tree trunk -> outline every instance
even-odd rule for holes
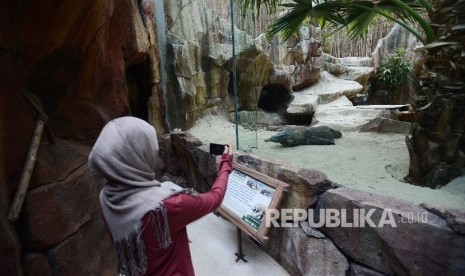
[[[465,2],[446,0],[439,3],[431,17],[432,24],[437,24],[435,31],[439,42],[453,42],[457,43],[434,47],[430,46],[425,46],[426,54],[422,73],[418,75],[422,85],[420,96],[413,105],[416,110],[416,123],[412,130],[412,137],[405,140],[410,153],[410,164],[408,180],[416,184],[433,188],[441,187],[457,176],[464,174],[465,158],[465,141],[464,137],[465,123],[465,70],[464,59],[461,54],[465,39],[465,29],[453,27],[465,20]]]

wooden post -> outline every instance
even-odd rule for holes
[[[17,190],[12,204],[8,215],[8,219],[13,222],[17,220],[21,211],[24,200],[28,190],[30,180],[34,167],[38,150],[44,127],[45,122],[47,118],[43,116],[40,116],[36,123],[35,129],[33,135],[25,163],[20,180],[19,185]]]

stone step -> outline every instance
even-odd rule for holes
[[[320,79],[313,85],[302,90],[293,93],[294,98],[289,105],[286,111],[287,118],[301,118],[306,117],[311,118],[320,105],[330,103],[336,100],[342,96],[354,97],[364,88],[359,83],[354,81],[341,79],[325,71],[320,73]],[[351,104],[350,101],[346,100]]]
[[[374,119],[378,117],[383,117],[388,118],[390,114],[389,110],[373,109],[360,109],[354,106],[352,107],[339,107],[323,109],[318,109],[315,113],[312,122],[315,126],[325,125],[338,130],[343,131],[356,131],[360,130],[362,126],[368,123]]]
[[[392,110],[408,107],[410,105],[375,105],[355,106],[344,96],[330,103],[318,106],[312,120],[312,125],[317,126],[324,125],[342,131],[362,131],[383,132],[408,134],[410,131],[410,123],[397,120],[390,119]]]
[[[372,67],[372,65],[373,59],[369,57],[346,57],[344,58],[337,58],[337,59],[341,65],[359,67]]]
[[[320,74],[320,79],[313,85],[299,91],[294,92],[294,99],[291,103],[288,109],[290,111],[302,109],[301,105],[307,105],[306,110],[308,110],[310,104],[311,105],[315,106],[315,98],[317,98],[317,104],[327,104],[337,99],[342,96],[352,97],[359,93],[363,88],[360,84],[354,81],[346,80],[337,77],[326,71],[322,71]]]
[[[341,131],[356,131],[360,130],[362,126],[368,123],[378,117],[382,117],[389,118],[390,114],[390,111],[386,109],[379,109],[359,108],[355,106],[344,96],[332,102],[324,105],[319,105],[313,117],[312,124],[316,126],[325,125]]]

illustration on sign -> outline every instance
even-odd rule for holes
[[[237,170],[233,170],[229,177],[227,189],[222,205],[239,217],[249,225],[258,230],[265,215],[266,210],[269,206],[274,195],[275,189],[254,178],[251,177]]]

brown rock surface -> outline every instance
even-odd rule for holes
[[[311,169],[304,169],[295,167],[288,164],[280,163],[273,163],[261,160],[251,155],[237,153],[237,162],[242,165],[249,167],[269,176],[280,180],[286,183],[291,184],[281,204],[282,208],[299,208],[306,209],[316,202],[318,195],[330,188],[334,188],[334,184],[329,180],[327,178],[325,174],[319,171]]]
[[[350,265],[349,276],[380,276],[385,275],[376,271],[363,266],[359,265],[355,263],[351,263]]]
[[[141,99],[150,105],[148,120],[155,126],[160,135],[167,131],[164,115],[164,105],[160,83],[153,1],[92,0],[74,1],[40,0],[36,1],[1,1],[0,6],[0,20],[2,28],[0,35],[0,89],[5,96],[0,98],[0,141],[2,150],[0,157],[1,198],[0,210],[2,214],[7,214],[27,152],[35,123],[36,112],[21,94],[27,91],[34,94],[40,99],[49,118],[49,124],[56,136],[82,144],[91,145],[106,122],[114,117],[129,114],[130,109],[127,73],[129,67],[139,64],[149,74],[144,84],[136,83],[139,89],[147,89],[149,98]],[[99,186],[90,176],[85,164],[88,149],[71,146],[61,140],[55,146],[42,144],[29,192],[25,203],[19,229],[22,234],[23,248],[40,247],[49,248],[69,237],[83,225],[98,208],[96,197]],[[18,275],[19,249],[11,226],[4,216],[0,221],[5,232],[0,237],[0,256],[2,264],[0,275]],[[60,270],[71,272],[83,263],[92,263],[93,254],[88,254],[72,267],[67,267],[68,262],[60,262]],[[83,238],[80,246],[91,247],[98,243],[98,238],[89,244]],[[92,274],[102,272],[96,261]],[[95,255],[104,254],[99,248],[95,248]],[[71,258],[77,252],[69,252]],[[58,267],[51,267],[55,273]]]
[[[159,155],[161,158],[163,162],[162,169],[161,167],[162,174],[167,173],[171,175],[179,175],[180,173],[180,169],[174,154],[170,134],[163,134],[165,135],[158,136],[159,148]]]
[[[55,245],[72,235],[76,231],[91,218],[93,213],[99,210],[98,195],[99,190],[102,184],[98,182],[91,176],[86,164],[84,164],[70,175],[68,178],[61,182],[41,186],[32,190],[30,190],[26,198],[22,213],[21,237],[24,248],[35,249],[45,249]]]
[[[87,163],[88,155],[91,149],[90,147],[77,144],[61,139],[57,139],[57,144],[52,144],[42,143],[39,149],[29,188],[32,189],[39,186],[63,181],[68,176],[77,169]]]
[[[292,275],[304,275],[308,276],[315,275],[346,275],[346,271],[350,268],[347,260],[344,256],[329,239],[323,238],[319,238],[307,237],[300,227],[285,228],[273,229],[270,232],[270,240],[274,241],[266,248],[267,252],[274,258]]]
[[[340,188],[327,191],[321,195],[315,210],[330,209],[347,210],[347,222],[353,222],[353,214],[355,209],[375,210],[371,217],[372,221],[378,226],[383,212],[388,209],[392,212],[396,227],[386,224],[382,227],[372,227],[368,225],[361,227],[327,227],[319,229],[324,233],[329,236],[342,252],[353,260],[385,274],[392,275],[463,275],[465,271],[465,236],[457,233],[450,229],[445,220],[423,208],[398,199],[358,191],[347,188]]]
[[[214,160],[209,158],[210,154],[209,153],[198,149],[202,144],[202,142],[190,134],[182,132],[173,132],[171,135],[173,150],[180,168],[181,175],[186,181],[188,185],[186,186],[193,188],[199,192],[205,192],[210,189],[216,176],[216,169],[215,174],[208,176],[205,170],[202,170],[203,164],[210,163],[213,168],[215,168]]]
[[[75,234],[61,243],[51,250],[48,257],[51,263],[55,264],[54,271],[55,275],[93,275],[112,276],[117,274],[116,258],[114,248],[109,235],[102,220],[100,212],[96,212],[89,221],[82,226]]]
[[[51,275],[52,273],[51,268],[45,255],[38,253],[33,253],[29,254],[25,254],[23,263],[24,265],[24,270],[25,268],[24,274],[28,276],[43,275]]]

